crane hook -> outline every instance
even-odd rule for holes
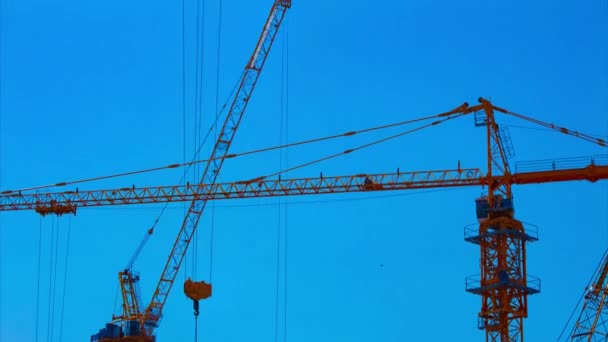
[[[199,316],[199,301],[197,300],[193,300],[193,304],[194,314],[195,317]]]

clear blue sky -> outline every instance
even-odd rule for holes
[[[549,122],[604,137],[608,136],[608,4],[604,1],[413,1],[294,1],[231,149],[237,152],[379,125],[446,111],[484,95],[499,106]],[[463,241],[463,226],[475,222],[474,200],[483,189],[469,188],[455,190],[288,198],[288,205],[276,199],[217,202],[214,213],[213,298],[201,304],[200,341],[273,341],[275,337],[277,285],[277,234],[287,230],[287,255],[280,253],[279,308],[284,306],[284,261],[287,269],[287,312],[278,314],[280,342],[286,316],[288,341],[483,341],[483,333],[475,328],[481,299],[464,291],[464,277],[479,272],[479,249]],[[0,189],[13,189],[170,164],[192,156],[195,144],[194,124],[196,1],[186,0],[186,119],[182,113],[182,1],[82,1],[0,0]],[[47,340],[49,315],[54,316],[53,340],[70,341],[84,341],[111,319],[118,287],[116,277],[161,209],[156,206],[81,209],[75,218],[41,219],[32,212],[0,212],[0,341],[35,341],[37,311],[39,341]],[[529,341],[555,340],[608,244],[608,182],[576,183],[515,187],[517,218],[539,226],[540,241],[528,247],[528,273],[542,278],[542,293],[530,298],[525,330]],[[349,174],[455,168],[459,159],[464,167],[484,168],[484,130],[474,127],[472,118],[465,118],[363,151],[290,173],[290,177]],[[208,128],[215,113],[216,91],[223,104],[250,55],[272,1],[223,1],[219,65],[217,61],[219,0],[205,0],[203,67],[203,132]],[[249,179],[359,145],[386,135],[378,134],[288,150],[287,154],[271,153],[227,161],[221,181]],[[499,116],[511,133],[516,161],[606,154],[606,149]],[[135,265],[142,275],[142,297],[147,304],[181,223],[184,205],[174,203],[161,219],[157,231]],[[194,273],[190,253],[166,306],[158,335],[159,341],[188,341],[194,336],[191,303],[181,294],[184,276]],[[180,170],[87,184],[90,189],[179,183]],[[211,210],[200,221],[197,277],[209,280]],[[54,311],[50,307],[51,230],[58,225],[59,243]],[[65,288],[63,282],[68,226],[71,231]],[[37,272],[39,228],[42,232],[41,271]],[[62,325],[60,309],[64,287],[65,305]],[[288,75],[288,88],[280,81]]]

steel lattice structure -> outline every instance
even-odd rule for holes
[[[217,183],[219,173],[225,160],[230,158],[229,150],[286,12],[291,6],[291,0],[275,0],[253,53],[247,63],[236,91],[232,98],[223,124],[198,184],[177,186],[165,186],[85,191],[79,190],[49,193],[33,193],[25,191],[4,191],[0,196],[0,211],[34,210],[40,214],[75,214],[79,208],[100,206],[144,204],[189,201],[190,205],[149,304],[141,312],[136,288],[137,276],[132,274],[129,268],[119,274],[123,296],[123,315],[114,317],[114,322],[127,323],[127,327],[136,327],[137,333],[116,338],[101,337],[101,341],[154,341],[154,330],[158,325],[163,309],[208,200],[345,193],[473,186],[487,187],[487,196],[477,199],[479,226],[476,232],[466,236],[466,240],[480,246],[480,275],[467,280],[466,290],[481,296],[480,328],[485,330],[487,342],[512,342],[524,340],[523,320],[528,316],[527,296],[540,292],[540,282],[526,274],[526,243],[536,240],[514,216],[511,186],[518,184],[525,184],[581,180],[595,181],[608,178],[608,166],[591,162],[584,166],[558,170],[548,169],[531,172],[512,173],[508,163],[508,149],[504,141],[505,137],[495,120],[495,112],[517,116],[552,129],[590,141],[606,147],[606,141],[511,113],[480,97],[478,105],[470,106],[466,103],[454,110],[437,116],[475,114],[476,126],[485,127],[487,136],[487,169],[485,174],[477,168],[374,174],[361,174],[346,176],[268,180],[264,177],[228,183]],[[604,266],[602,276],[588,296],[586,304],[589,312],[579,319],[580,332],[573,335],[581,337],[595,335],[605,337],[606,317],[606,280],[608,266]],[[210,286],[205,284],[203,296],[210,295]]]
[[[587,290],[584,297],[585,299],[581,313],[570,336],[572,341],[583,342],[596,342],[608,340],[608,250],[590,286]]]
[[[35,210],[42,215],[74,213],[80,208],[104,206],[150,204],[158,203],[192,201],[194,199],[221,200],[283,196],[350,193],[369,191],[407,190],[470,186],[487,186],[491,184],[529,184],[580,180],[595,181],[608,178],[608,166],[599,164],[590,164],[584,167],[559,170],[547,170],[489,177],[476,168],[410,172],[403,172],[289,179],[265,180],[261,179],[213,184],[200,184],[111,189],[102,190],[37,193],[21,193],[16,191],[0,196],[0,211]]]

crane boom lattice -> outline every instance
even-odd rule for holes
[[[600,265],[593,278],[590,286],[586,291],[584,297],[584,303],[580,315],[575,324],[572,332],[570,336],[570,341],[583,342],[587,342],[604,341],[608,340],[608,250],[607,250]]]

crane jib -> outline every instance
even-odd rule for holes
[[[0,211],[34,210],[42,215],[53,214],[60,215],[70,212],[76,212],[77,208],[104,206],[146,204],[192,201],[196,199],[215,200],[320,194],[331,194],[383,190],[404,190],[436,188],[450,186],[462,186],[479,185],[486,186],[491,182],[498,184],[508,183],[515,185],[583,180],[592,181],[608,179],[608,163],[595,163],[577,168],[556,170],[546,169],[499,176],[494,176],[490,179],[478,169],[441,170],[374,174],[361,174],[346,176],[327,176],[316,178],[285,179],[265,180],[261,178],[244,181],[209,184],[197,184],[101,190],[22,194],[18,193],[0,196]],[[373,188],[366,184],[367,177],[373,182]]]

